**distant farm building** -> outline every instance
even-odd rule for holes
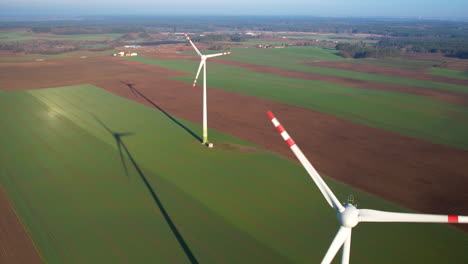
[[[287,45],[286,44],[274,45],[267,45],[269,44],[261,45],[263,44],[259,44],[258,43],[257,48],[283,48]]]
[[[115,54],[112,55],[114,56],[118,56],[122,57],[127,56],[137,56],[138,54],[134,52],[129,52],[121,51]]]
[[[123,47],[128,48],[133,48],[137,49],[141,47],[140,45],[126,45]]]

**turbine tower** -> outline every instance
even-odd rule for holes
[[[352,229],[361,222],[402,222],[425,223],[468,223],[468,216],[444,215],[422,214],[402,213],[390,212],[367,209],[358,209],[350,203],[342,205],[328,186],[321,177],[290,136],[276,118],[270,110],[267,113],[271,121],[293,152],[302,165],[306,170],[319,189],[330,206],[335,209],[341,226],[338,231],[321,263],[328,264],[332,261],[340,248],[342,247],[342,264],[349,264],[351,245],[351,237]]]
[[[201,58],[201,60],[193,85],[193,87],[195,87],[202,67],[203,67],[203,140],[203,144],[209,146],[207,147],[211,147],[213,146],[208,140],[207,117],[207,105],[206,82],[207,82],[206,75],[206,62],[208,58],[231,54],[231,52],[226,52],[214,54],[207,55],[203,55],[197,48],[186,33],[185,34],[185,35],[187,39]]]

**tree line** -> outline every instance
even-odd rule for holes
[[[362,42],[354,44],[350,43],[337,43],[336,48],[343,57],[352,58],[374,58],[393,57],[401,55],[403,53],[441,53],[447,56],[460,58],[464,59],[468,59],[468,39],[459,39],[455,38],[451,39],[433,38],[388,38],[379,41],[375,46],[369,46]]]
[[[128,17],[124,16],[115,17],[110,16],[106,17],[88,17],[84,19],[76,20],[23,21],[7,21],[0,23],[0,27],[34,28],[45,31],[47,27],[52,28],[62,27],[67,28],[85,28],[95,32],[108,33],[118,33],[141,32],[150,28],[158,31],[173,32],[210,32],[226,30],[242,31],[246,30],[265,31],[317,32],[322,33],[362,33],[396,37],[424,37],[447,38],[468,38],[468,23],[460,21],[446,21],[403,19],[374,19],[352,18],[324,18],[301,16],[290,17],[272,16],[181,16]]]

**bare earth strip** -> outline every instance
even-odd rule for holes
[[[408,78],[420,80],[425,80],[429,81],[449,83],[463,85],[468,85],[468,80],[459,79],[440,76],[428,74],[423,72],[419,71],[389,67],[370,65],[352,63],[335,61],[320,61],[322,62],[310,63],[310,65],[333,68],[362,72],[380,75],[386,75],[390,76]]]
[[[335,83],[356,88],[397,92],[406,93],[429,97],[431,98],[450,103],[468,106],[468,94],[448,91],[443,91],[412,86],[376,82],[364,81],[354,79],[311,73],[310,73],[281,69],[269,66],[249,64],[249,63],[236,62],[219,58],[212,58],[211,61],[222,64],[245,68],[250,71],[258,72],[280,76],[291,78],[321,81]],[[199,61],[199,58],[194,56],[180,55],[157,55],[157,56],[145,54],[145,57],[154,59],[165,60],[178,59],[195,60]]]
[[[213,58],[212,61],[215,62],[234,66],[243,67],[249,70],[264,73],[291,78],[322,81],[327,82],[335,83],[351,87],[357,88],[386,91],[406,93],[429,97],[439,100],[455,104],[464,105],[468,105],[468,94],[447,91],[443,91],[412,86],[376,82],[364,81],[354,79],[318,74],[281,69],[269,66],[254,65],[245,63],[234,62],[218,58]]]
[[[468,172],[466,168],[468,152],[372,128],[306,109],[249,96],[209,88],[209,127],[234,136],[245,139],[294,160],[288,148],[277,134],[265,114],[266,110],[273,110],[317,168],[335,179],[409,208],[428,213],[468,214],[468,194],[465,190],[468,185]],[[200,88],[191,88],[190,84],[166,78],[170,76],[181,75],[185,73],[110,57],[103,57],[86,60],[60,60],[48,64],[32,63],[0,64],[0,76],[2,88],[9,90],[16,90],[90,83],[127,98],[154,108],[149,102],[133,93],[126,85],[130,83],[149,99],[170,114],[197,123],[201,123],[202,95]]]
[[[43,263],[34,245],[14,211],[2,187],[0,185],[0,210],[1,214],[0,221],[0,263],[17,264],[26,264]]]

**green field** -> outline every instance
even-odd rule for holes
[[[70,57],[78,57],[85,56],[89,57],[102,56],[107,56],[113,54],[118,50],[114,49],[108,49],[110,50],[100,51],[92,51],[92,52],[80,50],[81,51],[75,51],[52,55],[38,54],[30,54],[22,56],[14,57],[0,57],[0,62],[11,62],[30,61],[34,61],[38,59],[48,60],[52,60]]]
[[[462,149],[468,149],[468,138],[464,135],[468,134],[468,108],[460,105],[455,105],[426,97],[409,94],[355,88],[327,82],[289,78],[249,71],[242,68],[212,63],[208,63],[209,75],[209,86],[233,92],[264,98],[271,100],[307,108],[373,127]],[[179,60],[161,61],[138,57],[128,58],[128,59],[187,72],[195,72],[198,62]],[[193,75],[173,77],[188,83],[193,83]]]
[[[353,63],[371,65],[389,67],[406,69],[411,70],[423,70],[428,68],[432,68],[435,65],[440,65],[444,62],[440,61],[415,60],[396,58],[391,58],[379,59],[369,58],[367,59],[354,59],[347,61]]]
[[[323,35],[319,34],[315,35],[309,34],[285,34],[287,35],[283,35],[288,39],[299,40],[306,40],[333,41],[346,42],[353,43],[360,42],[362,41],[368,43],[375,43],[378,41],[376,40],[371,40],[366,38],[368,37],[357,36],[353,34],[338,34],[334,35],[324,34]]]
[[[446,69],[442,68],[432,68],[430,73],[436,75],[452,78],[456,78],[468,80],[468,71],[463,71]]]
[[[18,214],[46,263],[190,263],[142,179],[146,179],[199,263],[317,263],[324,255],[337,229],[336,217],[310,179],[299,165],[266,151],[243,152],[217,149],[216,144],[222,143],[243,146],[252,144],[214,131],[210,131],[211,142],[215,142],[215,149],[204,148],[182,125],[199,134],[201,126],[178,119],[179,125],[161,112],[127,100],[90,85],[6,93],[0,91],[0,145],[0,182],[7,192]],[[351,260],[356,263],[459,263],[468,257],[466,249],[466,234],[449,226],[432,224],[362,224],[354,230]],[[386,210],[403,210],[346,186],[326,179],[341,201],[353,193],[360,206]],[[121,137],[121,158],[116,140],[105,126],[114,133],[130,132],[135,134]],[[278,135],[278,145],[284,143]],[[282,121],[287,126],[287,117]],[[124,163],[129,171],[126,175]]]
[[[232,49],[233,54],[224,58],[228,60],[243,62],[259,65],[266,65],[278,68],[334,76],[366,81],[396,84],[413,86],[431,89],[468,93],[468,86],[445,83],[428,81],[399,77],[372,74],[360,72],[323,67],[304,64],[310,62],[318,62],[322,60],[330,61],[351,60],[340,57],[335,49],[327,49],[319,47],[286,47],[288,48],[276,49],[240,48]],[[361,60],[362,63],[367,60]]]
[[[9,42],[24,41],[38,39],[66,40],[85,40],[96,41],[108,39],[116,39],[122,36],[123,34],[112,33],[100,34],[86,34],[66,35],[62,35],[50,34],[39,36],[32,36],[33,32],[23,31],[17,31],[13,32],[9,31],[0,31],[0,42]]]

